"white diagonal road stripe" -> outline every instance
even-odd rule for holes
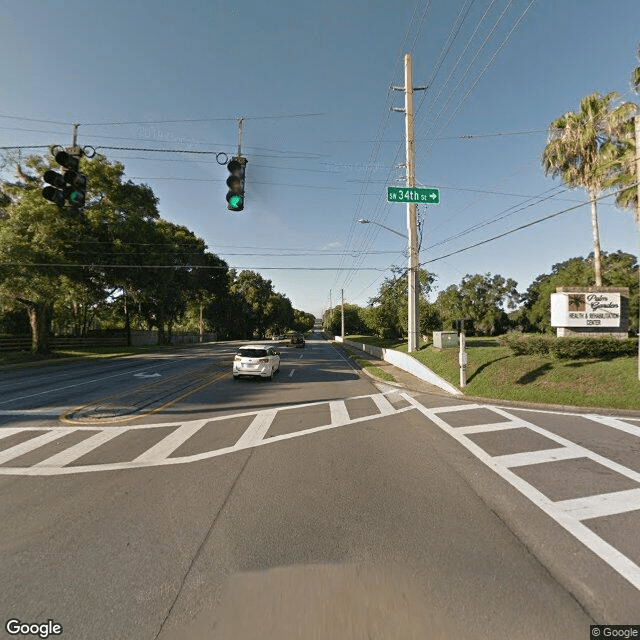
[[[166,458],[204,426],[209,420],[205,420],[195,421],[184,424],[176,429],[149,449],[136,458],[134,462],[141,462]]]
[[[60,431],[48,431],[48,432],[16,445],[0,452],[0,464],[2,464],[40,447],[66,434]]]
[[[128,427],[123,428],[112,428],[101,431],[69,448],[42,461],[34,465],[34,467],[61,467],[67,465],[105,443],[126,431]]]
[[[259,442],[263,438],[274,419],[277,413],[277,409],[272,409],[258,412],[252,422],[244,433],[236,443],[235,448],[245,448]]]

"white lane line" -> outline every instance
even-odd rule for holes
[[[128,426],[124,428],[111,428],[107,430],[101,431],[74,445],[69,448],[33,465],[34,468],[51,467],[63,467],[67,465],[105,443],[128,430]]]
[[[347,410],[345,402],[341,400],[333,401],[329,403],[331,419],[331,425],[338,425],[347,423],[351,420]]]
[[[395,409],[384,394],[378,394],[370,396],[376,405],[381,415],[389,415],[395,413]]]
[[[290,373],[289,373],[288,377],[292,377],[294,373],[295,369],[291,369]]]
[[[182,425],[139,456],[133,461],[138,462],[143,462],[149,460],[157,460],[166,458],[204,426],[209,421],[205,419],[198,421],[190,422]]]
[[[495,462],[509,468],[534,464],[584,457],[584,452],[577,448],[569,447],[558,448],[524,452],[493,457]]]
[[[304,355],[304,354],[301,353],[298,358],[298,359],[302,359]]]
[[[609,565],[637,589],[640,590],[640,567],[611,545],[601,538],[572,515],[568,513],[530,484],[496,461],[481,448],[442,420],[434,411],[430,410],[406,393],[402,393],[403,397],[422,413],[471,452],[480,460],[510,484],[529,500]],[[522,425],[562,444],[583,451],[584,457],[588,457],[617,471],[624,470],[624,475],[640,481],[640,475],[576,445],[569,441],[521,420]],[[492,406],[493,410],[504,416],[516,420],[515,416],[510,416],[507,412]]]
[[[252,422],[237,442],[233,448],[236,449],[243,448],[254,445],[262,439],[271,425],[277,413],[277,408],[258,412]]]
[[[2,464],[40,447],[63,436],[59,431],[48,431],[48,432],[30,439],[25,442],[16,445],[0,452],[0,464]]]
[[[636,510],[640,510],[640,489],[629,490],[596,495],[557,502],[556,507],[578,520],[583,520],[591,518],[618,514]]]

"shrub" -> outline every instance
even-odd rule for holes
[[[550,344],[552,337],[535,334],[525,334],[514,332],[500,337],[500,341],[501,345],[510,348],[514,355],[545,355],[549,354]]]
[[[561,359],[610,358],[625,356],[632,356],[636,354],[638,350],[638,339],[632,339],[620,340],[610,337],[593,338],[591,337],[568,337],[566,338],[557,338],[550,347],[550,354],[556,358]]]
[[[525,334],[514,332],[500,337],[501,345],[509,348],[514,355],[549,355],[555,358],[561,359],[611,358],[623,356],[635,356],[638,351],[638,338],[621,340],[611,337],[557,337],[532,334]]]

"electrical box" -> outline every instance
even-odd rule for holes
[[[459,344],[459,340],[457,332],[445,331],[433,331],[433,346],[438,349],[453,348],[458,348]]]

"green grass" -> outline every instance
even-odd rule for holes
[[[0,365],[28,365],[40,362],[55,363],[61,363],[71,358],[101,359],[105,359],[156,351],[167,347],[153,345],[147,346],[134,346],[130,347],[122,346],[57,349],[46,355],[36,355],[29,352],[8,352],[0,355]],[[187,347],[192,345],[187,344],[185,345],[176,345],[179,347]],[[197,344],[193,342],[193,347]]]
[[[395,377],[389,373],[381,369],[368,360],[357,355],[352,351],[346,347],[342,346],[342,344],[334,342],[333,345],[354,361],[362,368],[372,375],[384,381],[392,382],[396,381]]]
[[[472,337],[465,340],[468,355],[466,395],[528,402],[623,409],[640,409],[640,386],[637,357],[620,357],[606,360],[599,359],[561,360],[543,356],[514,356],[508,348],[500,346],[498,338]],[[458,349],[437,350],[430,346],[425,346],[412,355],[421,362],[450,383],[459,386]],[[360,336],[352,336],[349,340],[394,348],[381,342],[391,342]],[[401,351],[406,351],[406,344],[395,347]]]

